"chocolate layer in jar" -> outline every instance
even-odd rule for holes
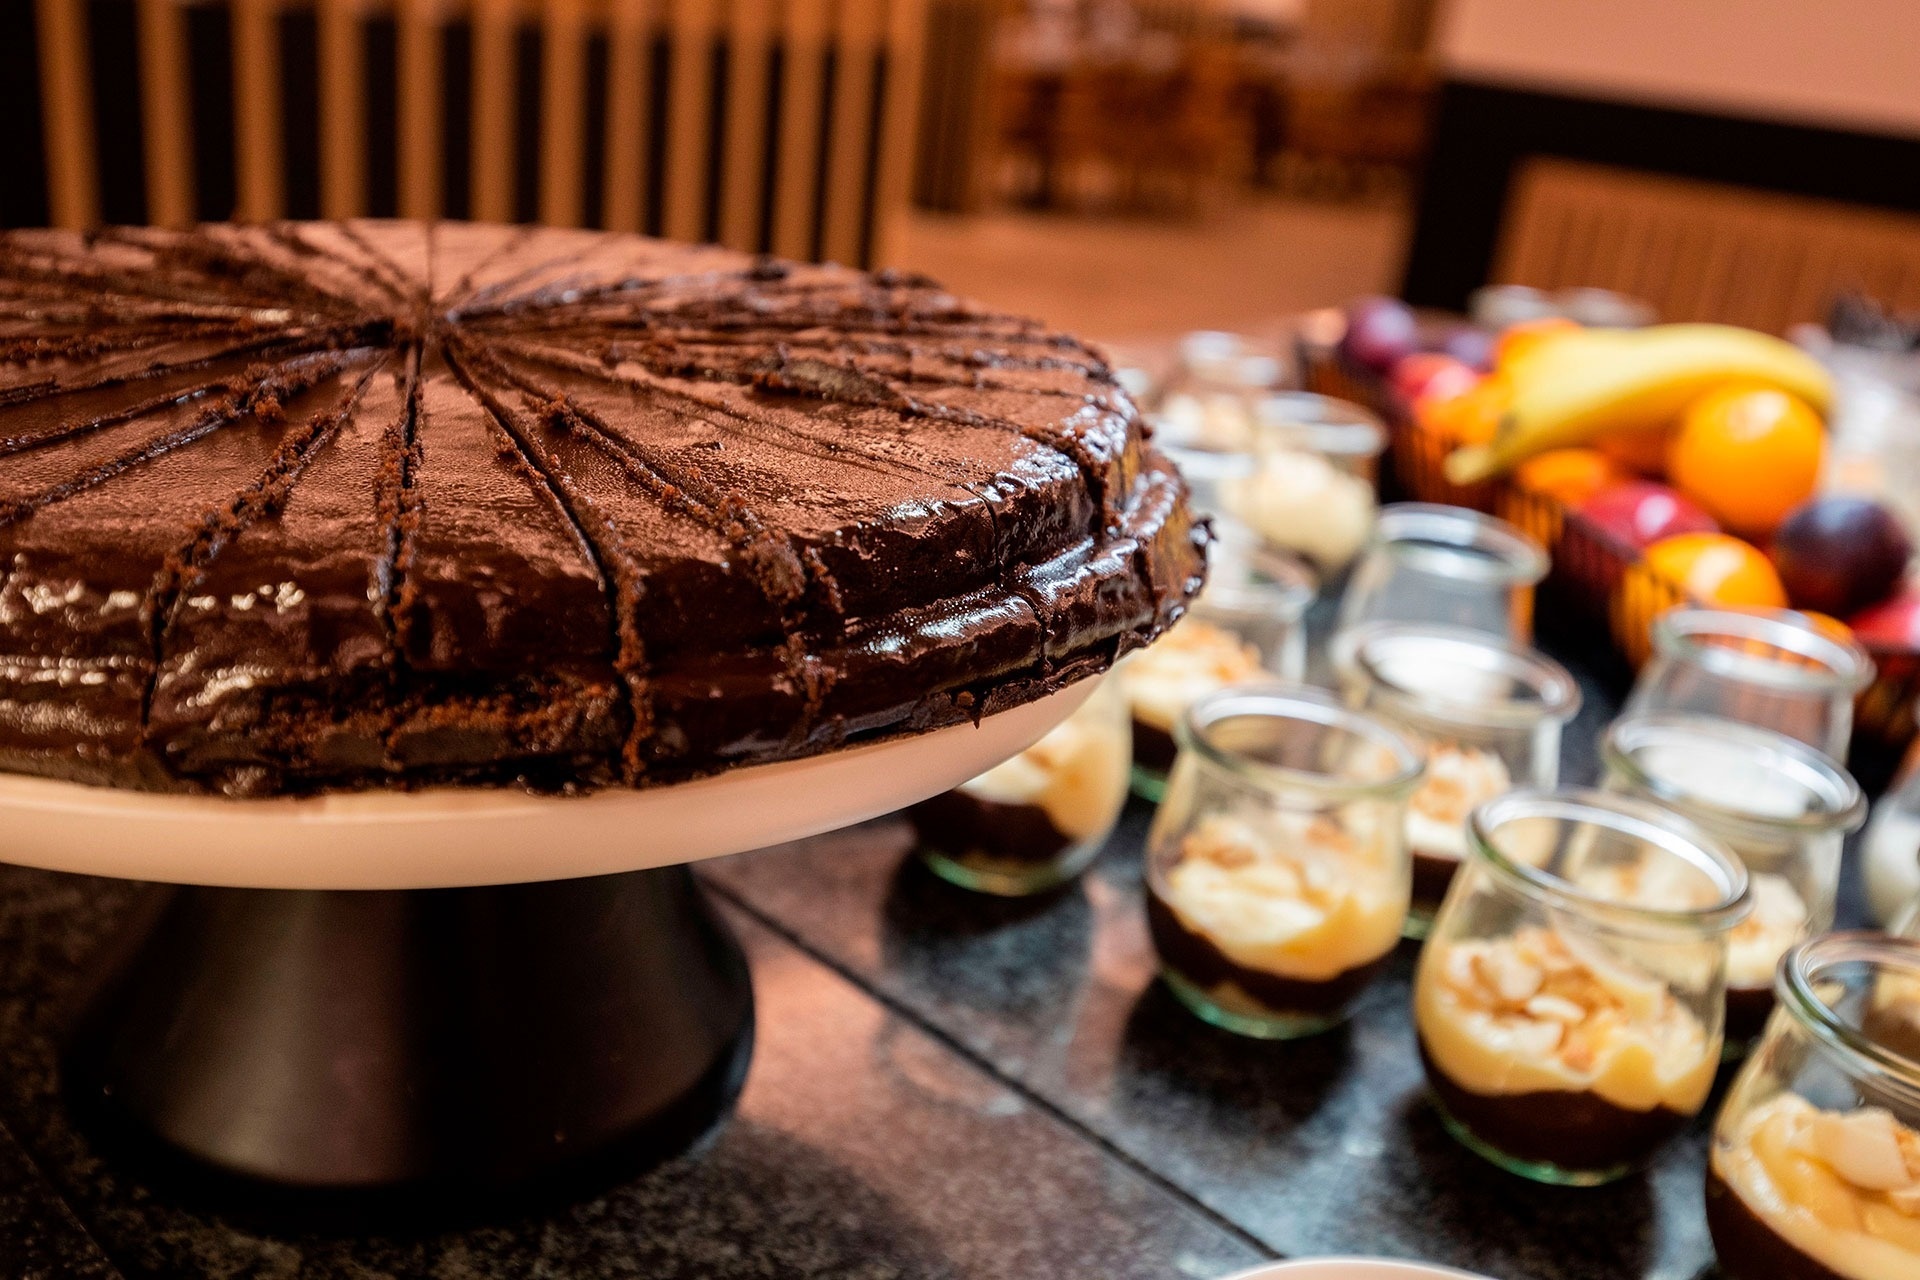
[[[1754,1213],[1715,1169],[1708,1169],[1705,1192],[1706,1216],[1720,1271],[1725,1280],[1851,1280],[1794,1247]]]
[[[1422,1036],[1419,1050],[1434,1092],[1449,1113],[1481,1139],[1516,1159],[1577,1169],[1607,1169],[1640,1162],[1688,1124],[1692,1117],[1660,1106],[1642,1112],[1617,1106],[1589,1091],[1541,1090],[1507,1094],[1482,1094],[1462,1085],[1435,1064]]]
[[[913,806],[908,812],[924,850],[988,872],[1044,868],[1059,861],[1072,849],[1087,852],[1112,829],[1127,796],[1130,741],[1116,701],[1105,688],[1094,693],[1093,700],[1023,751],[947,793]]]
[[[912,806],[907,813],[922,844],[957,858],[977,854],[1006,862],[1040,864],[1051,862],[1074,842],[1072,837],[1060,831],[1043,805],[1028,803],[1011,804],[980,798],[958,788]]]
[[[1391,957],[1391,951],[1323,980],[1293,979],[1236,963],[1206,936],[1186,926],[1175,911],[1153,891],[1147,895],[1147,910],[1150,933],[1162,962],[1204,992],[1230,985],[1278,1016],[1288,1014],[1332,1015],[1348,1005],[1379,973]]]
[[[1412,901],[1415,908],[1431,913],[1438,910],[1460,866],[1460,859],[1437,856],[1416,849],[1411,852],[1412,872]]]
[[[1350,833],[1326,815],[1283,812],[1266,814],[1258,822],[1222,816],[1204,818],[1183,837],[1175,857],[1150,878],[1147,906],[1150,929],[1164,966],[1220,1004],[1251,1002],[1270,1014],[1336,1015],[1372,980],[1396,947],[1406,908],[1404,873],[1394,869],[1388,850]]]
[[[1728,987],[1726,995],[1725,1038],[1731,1044],[1749,1043],[1759,1038],[1773,1010],[1775,1001],[1772,986],[1768,985],[1759,987]]]
[[[0,233],[0,769],[105,785],[246,795],[438,785],[517,785],[545,791],[652,785],[963,723],[1045,696],[1149,642],[1179,618],[1201,582],[1203,545],[1173,468],[1147,444],[1137,411],[1097,353],[1072,338],[965,303],[920,277],[786,263],[618,234],[466,224],[366,222]]]
[[[1133,751],[1134,759],[1139,765],[1153,772],[1164,773],[1171,769],[1177,754],[1177,745],[1170,731],[1135,717],[1132,722]]]

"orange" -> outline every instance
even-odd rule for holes
[[[1788,603],[1786,593],[1770,560],[1754,546],[1730,535],[1714,533],[1685,533],[1662,539],[1645,551],[1647,569],[1697,601],[1738,607],[1785,608]]]
[[[1524,489],[1551,497],[1566,507],[1578,506],[1601,491],[1627,478],[1611,459],[1597,450],[1584,448],[1563,448],[1541,453],[1520,463],[1515,472],[1515,480]]]
[[[1437,433],[1451,444],[1486,444],[1493,440],[1510,403],[1511,389],[1504,379],[1491,375],[1463,393],[1449,398],[1417,401],[1415,407],[1416,417],[1422,426]]]
[[[1798,397],[1774,388],[1734,385],[1705,394],[1689,406],[1668,451],[1668,480],[1732,531],[1751,537],[1764,537],[1815,491],[1824,451],[1824,429],[1819,415]]]
[[[1541,342],[1559,334],[1578,331],[1583,327],[1571,319],[1558,316],[1549,316],[1512,325],[1499,334],[1494,344],[1493,361],[1495,370],[1505,368]]]
[[[1602,437],[1595,446],[1621,468],[1644,477],[1660,479],[1666,475],[1666,460],[1672,437],[1668,431],[1641,431],[1637,432],[1617,432]]]

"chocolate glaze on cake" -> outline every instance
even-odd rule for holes
[[[619,235],[452,224],[357,222],[0,235],[0,769],[120,786],[249,794],[444,783],[562,788],[651,784],[956,723],[1036,698],[1098,669],[1166,628],[1198,587],[1204,534],[1190,523],[1177,474],[1146,445],[1136,412],[1097,355],[1076,340],[960,302],[920,278],[800,266]]]
[[[1233,961],[1213,940],[1187,927],[1175,911],[1150,889],[1146,898],[1150,934],[1162,963],[1202,990],[1210,990],[1228,982],[1275,1014],[1335,1015],[1343,1011],[1385,966],[1392,956],[1391,950],[1371,961],[1352,967],[1324,980],[1296,979],[1251,968]]]
[[[1691,1118],[1662,1105],[1641,1112],[1619,1106],[1591,1091],[1543,1090],[1497,1095],[1482,1094],[1460,1086],[1439,1068],[1427,1048],[1424,1036],[1418,1036],[1419,1050],[1433,1094],[1453,1118],[1495,1149],[1520,1160],[1578,1170],[1606,1170],[1642,1163],[1672,1136],[1687,1126]]]
[[[1728,1280],[1847,1280],[1782,1237],[1750,1208],[1735,1190],[1710,1165],[1706,1179],[1706,1215],[1720,1270]]]

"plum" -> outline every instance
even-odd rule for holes
[[[1913,551],[1912,542],[1897,518],[1880,503],[1858,496],[1832,495],[1809,500],[1790,513],[1776,531],[1771,552],[1790,597],[1797,606],[1843,617],[1888,596],[1903,577]]]
[[[1384,297],[1368,297],[1357,300],[1348,307],[1346,329],[1340,343],[1340,353],[1350,364],[1385,377],[1402,357],[1419,347],[1418,325],[1413,311],[1401,300]]]
[[[1579,505],[1577,512],[1630,547],[1642,550],[1661,540],[1677,534],[1718,532],[1718,525],[1705,510],[1670,487],[1651,481],[1634,480],[1606,488]]]
[[[1486,372],[1492,368],[1495,337],[1491,332],[1468,323],[1456,323],[1447,326],[1430,346],[1432,350],[1451,356],[1478,372]]]

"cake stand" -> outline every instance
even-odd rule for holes
[[[1091,679],[980,722],[662,788],[568,797],[449,790],[240,801],[127,792],[14,776],[0,777],[0,859],[57,870],[162,882],[98,963],[75,1008],[61,1063],[68,1099],[100,1140],[166,1185],[231,1208],[328,1221],[489,1211],[545,1194],[573,1195],[677,1154],[727,1115],[744,1081],[754,1027],[750,979],[740,946],[702,898],[687,863],[847,826],[946,790],[1030,745],[1091,694]]]

